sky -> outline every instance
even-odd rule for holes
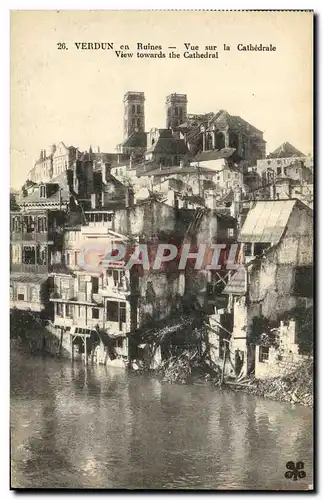
[[[146,131],[153,127],[165,127],[165,100],[167,95],[174,92],[188,94],[188,113],[203,113],[225,109],[231,114],[240,116],[264,132],[268,154],[286,140],[306,154],[312,153],[313,129],[312,13],[274,11],[270,12],[154,11],[12,11],[11,19],[11,187],[18,188],[22,185],[41,150],[60,141],[83,150],[100,147],[103,152],[114,152],[116,145],[123,141],[123,97],[126,91],[145,92]],[[204,52],[205,45],[217,45],[219,54],[218,59],[144,59],[136,57],[136,43],[161,45],[167,55],[169,46],[177,47],[175,52],[184,53],[184,42],[199,46],[199,51]],[[113,42],[115,47],[128,44],[134,55],[132,59],[116,57],[114,51],[90,50],[77,50],[74,42]],[[268,52],[237,51],[237,44],[276,45],[276,51]],[[58,42],[66,42],[67,50],[58,50]],[[223,51],[224,44],[231,46],[231,51]]]

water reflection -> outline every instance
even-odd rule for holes
[[[168,385],[153,379],[102,366],[86,368],[80,364],[48,359],[22,357],[14,352],[11,367],[12,487],[138,488],[275,489],[307,489],[307,485],[312,483],[311,436],[312,412],[306,408],[288,406],[239,393],[219,391],[209,387]],[[299,481],[291,481],[284,478],[285,465],[288,460],[305,462],[306,478]]]

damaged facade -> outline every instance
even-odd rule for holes
[[[261,131],[240,117],[231,115],[225,110],[198,115],[188,114],[186,94],[170,94],[166,99],[166,128],[145,129],[145,97],[143,92],[127,92],[124,99],[124,139],[113,154],[90,150],[82,152],[61,142],[41,154],[16,200],[20,210],[11,213],[11,269],[10,308],[41,313],[48,321],[48,328],[56,340],[55,351],[94,362],[120,364],[142,358],[150,368],[155,368],[168,357],[198,344],[201,353],[207,344],[212,362],[225,369],[226,374],[237,377],[252,374],[263,378],[276,372],[277,346],[263,346],[258,342],[261,334],[273,329],[279,330],[285,347],[290,343],[294,361],[302,356],[298,349],[297,332],[302,328],[294,311],[312,308],[313,214],[313,167],[309,158],[286,142],[266,159],[266,144]],[[178,249],[188,242],[195,253],[201,245],[224,244],[219,268],[215,270],[195,269],[192,261],[181,271],[174,264],[162,269],[126,268],[126,260],[103,266],[104,252],[118,243],[126,245],[147,244],[151,251],[161,243],[174,244]],[[101,248],[101,259],[93,252],[92,267],[84,265],[85,247]],[[207,330],[207,337],[196,339],[201,328]],[[164,347],[159,339],[168,337]],[[237,265],[228,269],[228,261]],[[189,322],[175,319],[189,317]]]

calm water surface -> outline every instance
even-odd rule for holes
[[[69,361],[33,357],[12,352],[11,369],[11,453],[12,487],[62,488],[109,488],[146,489],[154,488],[245,489],[307,489],[312,482],[312,410],[297,406],[285,405],[240,393],[224,392],[209,387],[171,385],[146,377],[103,366],[85,367],[81,364],[73,364]],[[306,478],[296,481],[285,479],[285,465],[288,460],[305,462]]]

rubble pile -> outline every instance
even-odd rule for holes
[[[284,402],[293,403],[298,403],[303,405],[313,407],[313,360],[307,360],[298,368],[292,373],[282,377],[257,382],[257,394],[262,393],[263,396]]]
[[[249,393],[278,401],[290,403],[297,403],[304,406],[313,407],[313,359],[305,360],[294,372],[284,376],[272,378],[265,380],[260,380],[254,379],[250,380],[246,380],[238,384],[229,384],[229,387],[235,390],[244,390]]]
[[[190,350],[186,350],[178,356],[174,356],[164,361],[159,369],[159,374],[162,378],[163,381],[171,383],[189,384],[196,380],[211,381],[215,384],[220,384],[221,372],[220,368],[216,366],[212,367],[204,360],[199,357],[197,351],[193,352]]]

